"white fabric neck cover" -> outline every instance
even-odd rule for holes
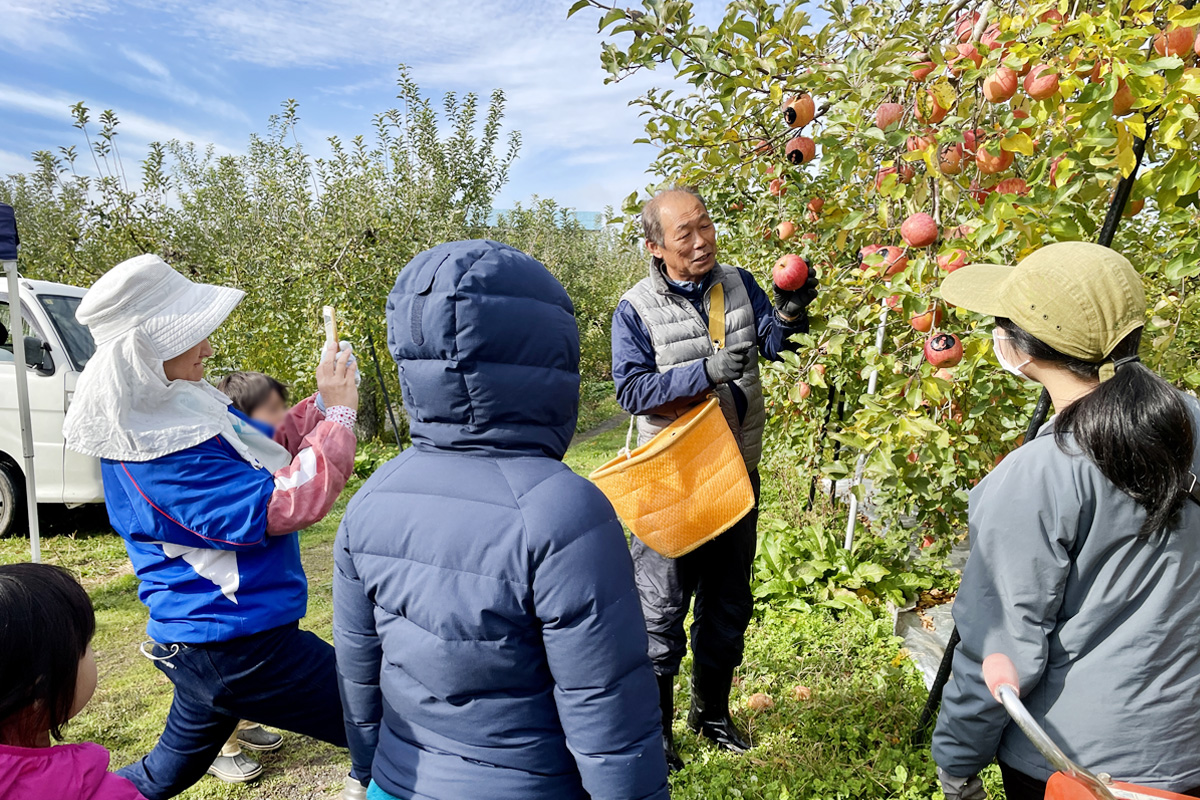
[[[80,304],[76,317],[92,329],[98,347],[81,375],[62,427],[68,448],[98,458],[129,461],[147,461],[189,448],[221,434],[246,461],[275,471],[291,461],[287,450],[228,412],[229,399],[206,381],[167,380],[162,362],[186,351],[210,336],[244,295],[238,290],[192,283],[156,256],[140,256],[119,264],[99,279]]]

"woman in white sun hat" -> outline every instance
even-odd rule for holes
[[[241,718],[347,745],[332,646],[296,625],[306,612],[307,590],[296,532],[325,517],[352,472],[356,441],[352,430],[358,399],[349,351],[327,353],[316,373],[326,411],[315,416],[293,453],[254,428],[204,376],[204,361],[213,354],[208,339],[244,296],[240,290],[193,283],[154,255],[143,255],[118,264],[95,283],[78,307],[77,318],[91,330],[97,349],[81,376],[63,427],[69,448],[101,459],[109,520],[122,537],[140,582],[139,595],[151,612],[143,651],[174,684],[174,698],[160,742],[145,758],[119,771],[149,800],[163,800],[183,791],[202,777]],[[369,764],[347,777],[344,798],[364,797]]]

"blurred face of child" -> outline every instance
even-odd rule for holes
[[[250,415],[252,419],[265,423],[276,428],[283,424],[289,410],[288,406],[281,395],[277,392],[272,392],[267,400],[255,407]]]

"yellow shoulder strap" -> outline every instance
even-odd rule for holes
[[[708,329],[710,338],[717,350],[724,349],[725,345],[725,302],[723,286],[719,281],[713,287],[710,292],[710,304],[708,318]]]

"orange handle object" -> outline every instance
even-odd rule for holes
[[[1099,797],[1085,781],[1060,772],[1052,775],[1048,782],[1045,796],[1046,800],[1095,800]],[[1109,792],[1119,800],[1147,800],[1163,798],[1170,800],[1187,800],[1187,796],[1161,790],[1119,782],[1109,784]]]

